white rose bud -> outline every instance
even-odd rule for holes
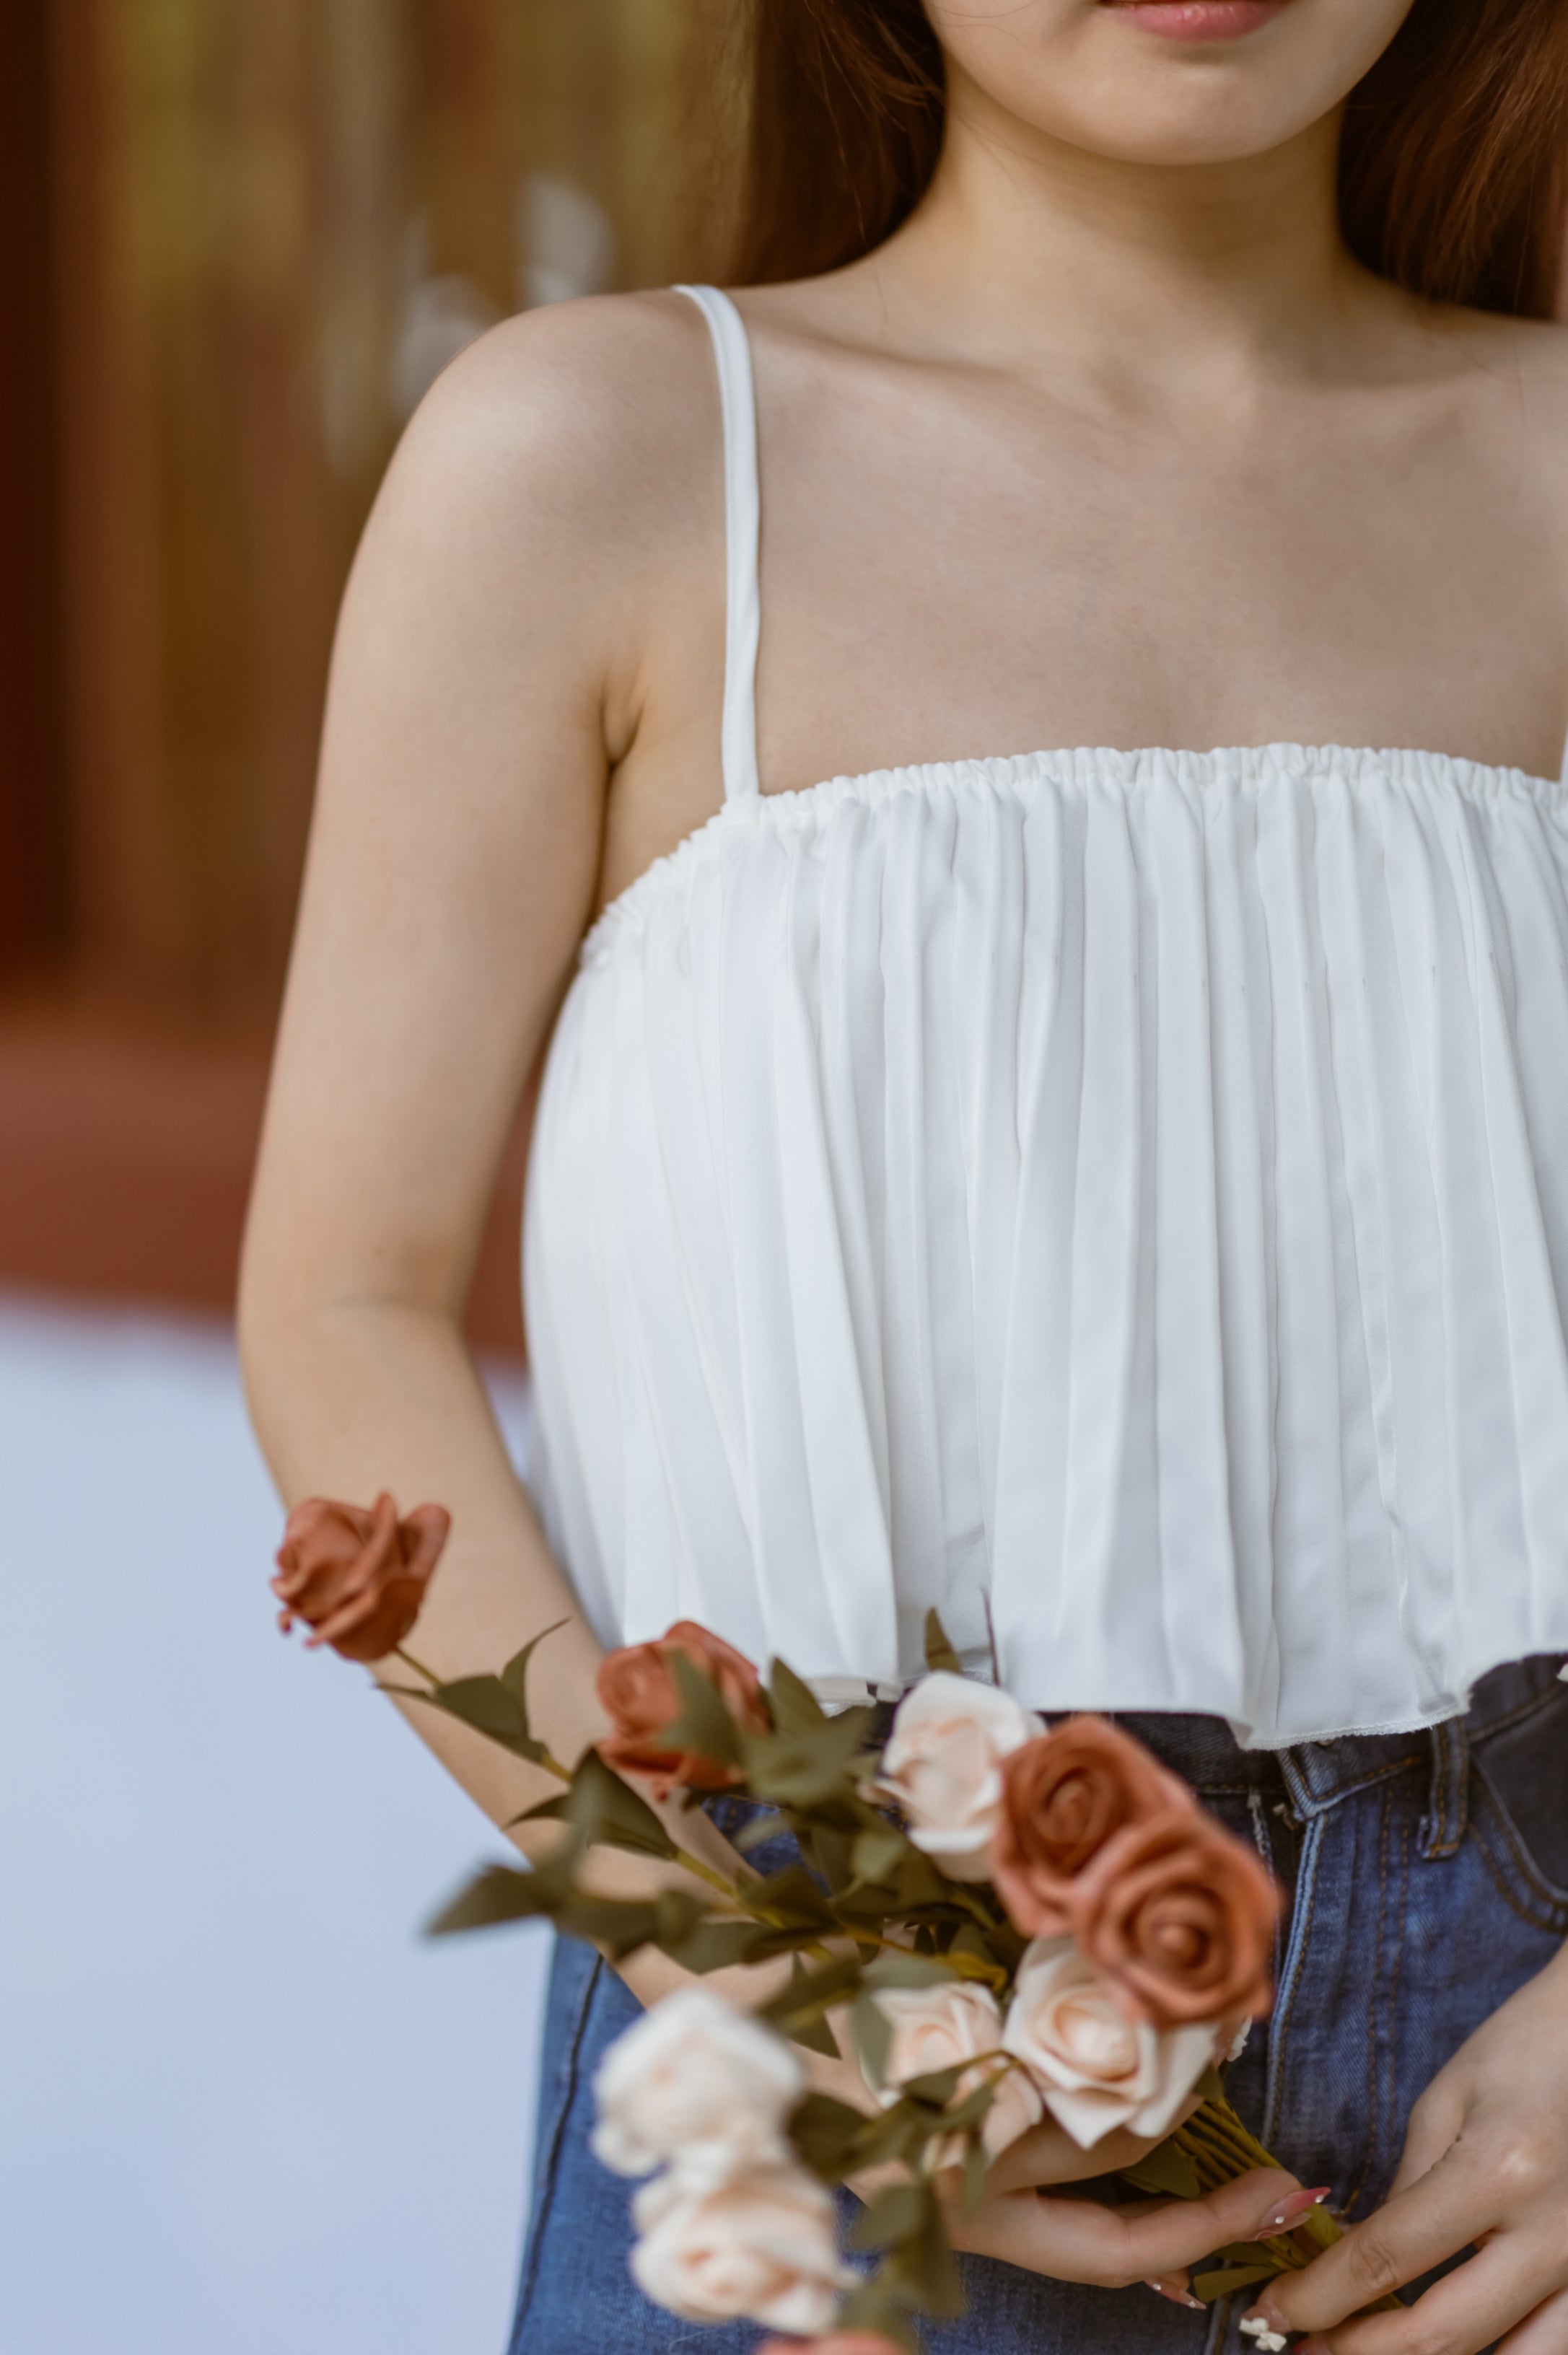
[[[891,2029],[880,2097],[887,2107],[899,2098],[899,2089],[916,2079],[968,2063],[954,2098],[962,2100],[987,2077],[995,2078],[996,2093],[981,2126],[981,2143],[993,2158],[1041,2119],[1042,2101],[1029,2074],[1018,2068],[980,2065],[981,2055],[997,2055],[1002,2049],[1002,2017],[994,1997],[985,1987],[955,1979],[923,1988],[879,1990],[873,1999]],[[934,2163],[942,2168],[963,2158],[964,2137],[955,2135],[940,2144]]]
[[[827,2189],[797,2166],[760,2169],[714,2188],[696,2190],[677,2173],[664,2174],[637,2192],[633,2215],[640,2236],[630,2257],[633,2277],[650,2301],[688,2320],[703,2323],[746,2318],[775,2330],[814,2337],[831,2326],[841,2294],[858,2280],[837,2254],[833,2201]]]
[[[660,2001],[609,2048],[594,2077],[598,2116],[591,2145],[602,2162],[621,2175],[640,2176],[670,2160],[691,2184],[721,2182],[746,2170],[788,2158],[784,2120],[805,2089],[801,2062],[781,2038],[718,1997],[699,1987],[684,1989]]]
[[[905,1817],[910,1839],[957,1881],[984,1881],[989,1873],[988,1845],[1001,1797],[1000,1760],[1043,1730],[1040,1721],[1001,1690],[943,1670],[926,1676],[900,1703],[880,1766],[878,1790],[897,1802]]]
[[[1071,1936],[1038,1939],[1026,1950],[1003,2030],[1004,2046],[1025,2064],[1042,2093],[1046,2107],[1080,2146],[1087,2150],[1118,2126],[1144,2137],[1162,2138],[1215,2053],[1215,2028],[1204,2022],[1164,2030],[1130,2019]]]

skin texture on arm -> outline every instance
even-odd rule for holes
[[[635,592],[603,448],[620,428],[613,381],[591,387],[595,323],[546,319],[518,334],[504,330],[447,375],[411,426],[370,520],[345,602],[336,649],[309,862],[245,1252],[240,1313],[243,1361],[255,1425],[287,1502],[310,1493],[446,1503],[456,1528],[421,1631],[432,1667],[446,1677],[489,1666],[546,1624],[566,1618],[542,1700],[551,1746],[571,1755],[595,1730],[589,1694],[596,1649],[541,1539],[461,1338],[461,1310],[503,1143],[592,904],[603,812],[607,728],[634,726],[635,677],[615,679],[611,653]],[[514,1813],[526,1790],[463,1733],[420,1727],[492,1815]]]

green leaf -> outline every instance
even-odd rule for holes
[[[752,1923],[704,1920],[668,1952],[682,1968],[699,1975],[736,1966],[752,1960],[751,1948],[757,1934]]]
[[[800,1864],[792,1864],[748,1887],[747,1903],[757,1914],[783,1916],[783,1925],[797,1925],[809,1928],[819,1934],[830,1933],[837,1927],[836,1914],[809,1872]]]
[[[837,2327],[848,2332],[862,2331],[887,2338],[909,2355],[921,2355],[921,2343],[909,2319],[880,2272],[847,2296],[838,2312]]]
[[[1277,2278],[1281,2270],[1276,2264],[1265,2264],[1261,2265],[1226,2267],[1197,2274],[1191,2280],[1192,2294],[1206,2305],[1254,2287],[1261,2283]]]
[[[768,1689],[775,1724],[780,1732],[806,1732],[827,1721],[827,1714],[809,1687],[780,1658],[773,1662]]]
[[[858,2142],[855,2161],[857,2170],[899,2160],[910,2165],[918,2159],[933,2132],[931,2114],[901,2098],[865,2122]]]
[[[570,1816],[585,1841],[662,1859],[673,1859],[677,1846],[662,1821],[643,1797],[605,1763],[595,1747],[586,1750],[574,1774],[569,1797]]]
[[[964,1674],[962,1663],[945,1631],[939,1614],[935,1608],[927,1612],[924,1626],[924,1651],[927,1668],[933,1672],[944,1671],[956,1675]]]
[[[989,2156],[979,2137],[976,2137],[971,2140],[965,2158],[963,2176],[963,2200],[965,2215],[973,2215],[984,2195],[990,2161]]]
[[[881,2251],[899,2246],[927,2231],[934,2201],[927,2185],[911,2182],[891,2185],[880,2191],[854,2221],[848,2236],[850,2247],[863,2251]]]
[[[458,1679],[415,1696],[457,1720],[517,1755],[538,1764],[545,1755],[544,1746],[532,1738],[526,1709],[500,1678],[487,1675]]]
[[[989,2111],[996,2097],[996,2083],[988,2080],[978,2085],[961,2101],[944,2109],[944,2117],[948,2130],[954,2132],[971,2132],[979,2126]]]
[[[813,2052],[833,2060],[840,2059],[839,2048],[826,2019],[818,2016],[802,2018],[793,2020],[784,2031],[791,2041]]]
[[[545,1873],[496,1865],[483,1870],[426,1925],[426,1934],[433,1937],[555,1914],[566,1893]]]
[[[740,1766],[742,1762],[742,1736],[724,1703],[716,1684],[683,1652],[672,1648],[667,1658],[682,1703],[680,1714],[670,1727],[659,1731],[660,1744],[672,1750],[690,1752],[705,1759]]]
[[[945,2069],[904,2081],[901,2089],[905,2096],[944,2110],[956,2093],[959,2082],[965,2072],[963,2066],[952,2066]]]
[[[868,1991],[856,2001],[851,2017],[851,2030],[855,2050],[864,2075],[874,2089],[880,2089],[886,2083],[886,2064],[891,2042],[891,2026],[886,2015]]]
[[[890,1882],[898,1909],[904,1913],[953,1902],[954,1885],[941,1872],[934,1862],[912,1845],[898,1864]]]
[[[809,2093],[795,2105],[787,2123],[790,2138],[806,2167],[825,2181],[836,2184],[856,2165],[858,2142],[869,2121],[865,2114],[824,2094]]]
[[[746,1744],[746,1759],[752,1796],[808,1811],[817,1809],[836,1797],[855,1800],[859,1777],[864,1770],[870,1711],[857,1707],[810,1726],[753,1738]]]
[[[923,1988],[950,1981],[958,1975],[942,1960],[904,1954],[884,1955],[867,1969],[864,1975],[868,1987],[875,1989]]]
[[[906,1857],[915,1853],[903,1833],[891,1823],[880,1821],[874,1827],[869,1827],[856,1835],[851,1850],[851,1868],[860,1881],[880,1883],[897,1869]]]
[[[1211,2062],[1192,2090],[1206,2102],[1226,2102],[1226,2097],[1223,2080],[1217,2065]]]
[[[501,1673],[501,1680],[514,1696],[523,1717],[525,1732],[532,1732],[528,1722],[526,1680],[529,1661],[538,1646],[570,1623],[564,1618],[542,1631],[527,1644],[507,1663]]]
[[[1135,2166],[1119,2170],[1122,2179],[1136,2189],[1149,2195],[1192,2199],[1200,2198],[1201,2190],[1195,2164],[1187,2151],[1169,2138],[1142,2158]]]
[[[861,1966],[855,1955],[838,1956],[814,1971],[806,1971],[796,1955],[788,1984],[763,2008],[759,2016],[793,2033],[795,2024],[809,2017],[817,2017],[859,1992],[862,1983]],[[827,2049],[836,2052],[837,2048],[830,2041]]]
[[[966,2311],[966,2298],[940,2206],[926,2188],[926,2211],[918,2232],[901,2242],[891,2252],[884,2269],[890,2287],[917,2310],[941,2317],[959,2317]]]

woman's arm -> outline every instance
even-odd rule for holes
[[[244,1262],[240,1332],[257,1432],[283,1495],[442,1503],[453,1531],[419,1623],[419,1657],[442,1678],[493,1670],[531,1636],[560,1619],[530,1688],[537,1731],[568,1760],[603,1729],[592,1689],[599,1651],[512,1469],[460,1328],[480,1228],[519,1094],[546,1039],[596,896],[608,782],[616,762],[664,758],[678,739],[708,745],[718,803],[718,687],[692,718],[704,666],[671,633],[722,648],[721,527],[716,519],[718,407],[702,323],[669,297],[571,305],[500,329],[449,370],[412,424],[372,517],[347,596],[334,660],[316,815]],[[958,2226],[965,2243],[1077,2279],[1132,2280],[1169,2271],[1251,2230],[1293,2185],[1285,2176],[1251,2178],[1202,2203],[1166,2205],[1148,2216],[1034,2198],[1034,2182],[1071,2180],[1087,2163],[1057,2128],[1040,2128],[1011,2154],[995,2196]],[[453,1721],[413,1704],[410,1722],[492,1817],[502,1824],[556,1785]],[[645,2001],[686,1980],[663,1956],[645,1952],[622,1967]],[[601,1886],[629,1893],[668,1869],[600,1850]],[[780,1966],[723,1974],[717,1983],[743,2003],[759,2000]],[[681,1817],[682,1842],[735,1861],[700,1813]],[[869,2105],[857,2071],[822,2062],[818,2081]],[[1148,2146],[1120,2137],[1088,2161],[1096,2173],[1140,2155]]]
[[[243,1364],[257,1430],[283,1496],[394,1494],[402,1508],[436,1498],[453,1513],[453,1535],[420,1626],[422,1654],[443,1677],[492,1668],[539,1629],[562,1620],[534,1691],[541,1732],[569,1759],[603,1728],[592,1689],[598,1651],[513,1473],[460,1327],[481,1227],[517,1100],[546,1037],[595,897],[609,770],[660,717],[644,688],[659,590],[677,584],[707,485],[682,478],[681,450],[708,419],[683,411],[706,357],[663,303],[632,301],[547,313],[500,330],[452,368],[420,411],[391,468],[353,570],[336,647],[310,855],[244,1258],[240,1309]],[[432,1711],[413,1708],[410,1721],[498,1822],[545,1793],[544,1779]]]

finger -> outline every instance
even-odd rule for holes
[[[1205,2311],[1201,2302],[1190,2293],[1189,2269],[1183,2267],[1176,2274],[1160,2278],[1152,2278],[1145,2285],[1167,2301],[1192,2310]]]
[[[1464,2105],[1456,2091],[1452,2096],[1434,2087],[1417,2105],[1413,2115],[1400,2165],[1388,2195],[1391,2200],[1403,2194],[1435,2166],[1456,2140],[1463,2123]]]
[[[1016,2139],[993,2163],[987,2174],[987,2186],[1000,2192],[1081,2181],[1091,2172],[1097,2177],[1136,2166],[1157,2145],[1121,2128],[1107,2135],[1088,2154],[1049,2115],[1040,2125]],[[1182,2114],[1184,2117],[1201,2105],[1200,2096]]]
[[[1270,2328],[1329,2331],[1382,2296],[1415,2280],[1464,2248],[1497,2220],[1479,2209],[1479,2190],[1474,2169],[1449,2154],[1408,2190],[1355,2226],[1302,2271],[1282,2278],[1269,2288],[1266,2303],[1284,2321],[1270,2320]]]
[[[1496,2355],[1568,2355],[1568,2288],[1544,2300],[1537,2308],[1500,2341]]]
[[[1442,2350],[1442,2355],[1480,2355],[1513,2326],[1531,2316],[1561,2276],[1558,2254],[1541,2244],[1521,2251],[1519,2234],[1507,2234],[1493,2239],[1480,2254],[1449,2274],[1409,2307],[1398,2312],[1361,2316],[1325,2334],[1333,2355],[1411,2355],[1413,2350]],[[1272,2284],[1265,2304],[1283,2305]]]
[[[1170,2200],[1140,2213],[1066,2197],[1017,2193],[983,2203],[966,2243],[980,2252],[1060,2279],[1118,2287],[1177,2275],[1232,2241],[1253,2237],[1268,2214],[1296,2188],[1295,2179],[1281,2170],[1256,2170],[1197,2200]]]

